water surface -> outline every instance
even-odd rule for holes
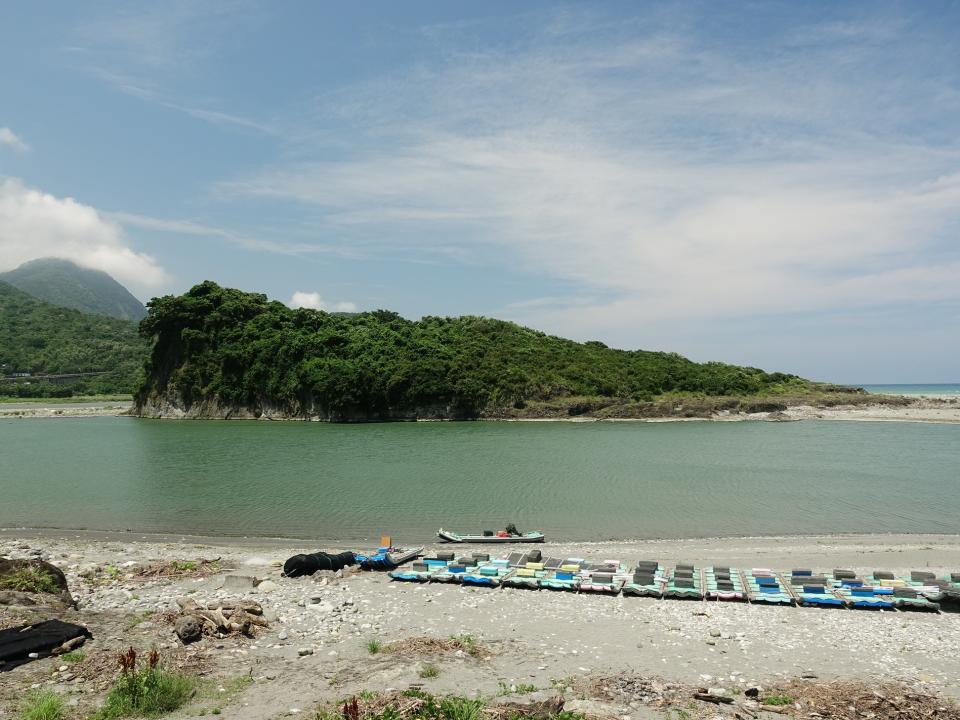
[[[0,419],[0,525],[253,536],[300,536],[332,541],[371,539],[388,532],[402,542],[428,540],[440,525],[460,531],[494,530],[514,521],[521,529],[542,529],[552,538],[574,540],[858,532],[957,532],[960,508],[960,425],[832,422],[762,423],[681,422],[677,423],[408,423],[352,425],[295,422],[163,421],[98,416],[90,419]]]

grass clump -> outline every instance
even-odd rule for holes
[[[795,698],[786,694],[778,694],[764,697],[761,704],[773,706],[783,706],[792,704],[795,702]]]
[[[64,716],[63,702],[60,696],[49,690],[39,690],[31,692],[28,696],[25,703],[20,712],[19,720],[61,720]]]
[[[81,662],[85,659],[86,655],[83,651],[71,651],[60,656],[60,659],[68,663],[77,663]]]
[[[0,578],[0,589],[36,593],[46,593],[55,594],[59,592],[59,588],[51,575],[41,568],[30,566],[21,568]]]
[[[159,663],[159,654],[154,650],[149,653],[145,667],[137,667],[137,652],[132,647],[120,656],[121,674],[110,691],[101,710],[93,716],[93,720],[112,720],[119,718],[142,716],[156,716],[178,709],[191,698],[195,690],[195,680],[191,677],[170,672],[162,668]]]
[[[378,638],[373,638],[368,640],[366,645],[367,649],[370,654],[378,654],[382,649],[382,643]]]
[[[472,657],[481,657],[483,654],[483,649],[471,635],[462,635],[458,636],[454,636],[452,640],[459,645],[462,650]]]
[[[440,675],[440,669],[436,665],[432,664],[426,664],[419,672],[419,678],[426,679],[435,678]]]
[[[527,683],[522,683],[509,685],[501,680],[499,684],[500,690],[500,695],[507,695],[514,694],[521,695],[535,692],[539,689],[535,685]]]

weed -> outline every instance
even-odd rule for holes
[[[440,675],[440,669],[436,665],[432,664],[425,664],[419,673],[419,677],[423,679],[435,678]]]
[[[585,720],[585,716],[581,714],[570,711],[564,710],[552,716],[551,720]],[[682,718],[682,720],[687,720],[687,718]]]
[[[134,629],[142,623],[147,620],[151,613],[146,613],[135,614],[128,619],[125,625],[125,629],[128,631]]]
[[[47,572],[40,568],[32,567],[23,567],[5,576],[0,579],[0,589],[37,593],[49,593],[54,594],[59,592],[59,588],[53,578]]]
[[[371,638],[366,645],[367,649],[370,654],[377,654],[381,651],[382,647],[382,643],[379,639],[375,638]]]
[[[789,695],[783,694],[778,695],[772,695],[764,697],[762,701],[763,705],[780,706],[789,705],[795,703],[795,698]]]
[[[154,650],[149,653],[146,667],[137,668],[137,651],[133,647],[119,656],[121,674],[108,694],[104,706],[93,718],[97,720],[112,720],[125,717],[157,715],[172,711],[182,706],[193,694],[196,683],[194,678],[169,672],[160,667],[158,653]]]
[[[478,720],[484,707],[484,701],[477,699],[470,699],[462,697],[450,697],[442,700],[440,704],[439,708],[444,720]]]
[[[499,681],[500,695],[519,694],[529,694],[537,691],[539,689],[534,685],[525,683],[510,685],[502,681]]]
[[[459,644],[463,650],[473,657],[478,657],[482,655],[482,648],[471,635],[462,635],[458,636],[454,636],[452,640]]]
[[[20,720],[61,720],[63,716],[63,702],[60,696],[50,690],[38,690],[29,694],[20,714]]]
[[[81,650],[82,651],[73,651],[63,654],[60,659],[68,663],[78,663],[83,661],[86,657],[85,652]]]

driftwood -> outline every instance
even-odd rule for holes
[[[256,627],[267,627],[268,623],[263,616],[262,607],[257,603],[250,601],[221,601],[214,605],[201,607],[191,598],[179,598],[177,603],[181,609],[181,615],[175,626],[177,634],[185,644],[199,639],[200,634],[219,637],[232,634],[241,634],[252,638]],[[192,618],[196,623],[182,622],[184,618]]]
[[[733,703],[733,698],[729,696],[716,694],[711,694],[708,692],[702,690],[693,694],[694,698],[699,700],[716,704],[729,704]]]
[[[86,636],[82,635],[79,636],[67,641],[56,647],[51,652],[52,655],[61,655],[72,651],[84,644],[87,638]]]

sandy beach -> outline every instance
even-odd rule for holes
[[[298,541],[155,537],[121,534],[4,530],[0,535],[0,557],[43,557],[64,570],[79,609],[53,613],[37,608],[0,608],[2,627],[55,614],[92,630],[81,662],[67,665],[57,658],[40,659],[1,676],[0,705],[12,710],[27,687],[49,687],[64,695],[81,714],[101,703],[117,651],[132,645],[145,650],[155,646],[174,663],[207,676],[217,688],[210,697],[202,694],[172,717],[189,717],[216,707],[228,718],[249,719],[301,715],[328,701],[360,692],[420,687],[431,692],[494,696],[516,689],[563,690],[599,677],[641,677],[681,688],[718,687],[738,692],[753,686],[774,687],[807,675],[806,683],[850,678],[875,683],[898,680],[934,693],[960,698],[960,615],[766,607],[737,603],[691,602],[393,582],[383,573],[326,573],[295,579],[280,577],[280,563],[291,554],[321,549]],[[541,546],[552,554],[632,561],[642,558],[757,567],[872,570],[956,572],[960,563],[960,536],[930,535],[847,536],[672,540]],[[184,648],[171,628],[180,597],[203,605],[240,597],[260,603],[269,625],[254,637],[205,638]],[[666,717],[665,710],[633,697],[593,700],[581,696],[575,701],[616,717]],[[214,571],[199,577],[162,577],[141,573],[150,564],[217,559]],[[484,650],[476,657],[462,651],[418,651],[419,638],[445,639],[468,635]],[[370,653],[367,642],[395,643],[415,639],[408,651]],[[716,717],[718,707],[701,703],[706,714],[689,717]],[[426,666],[436,667],[436,677],[421,678]]]

